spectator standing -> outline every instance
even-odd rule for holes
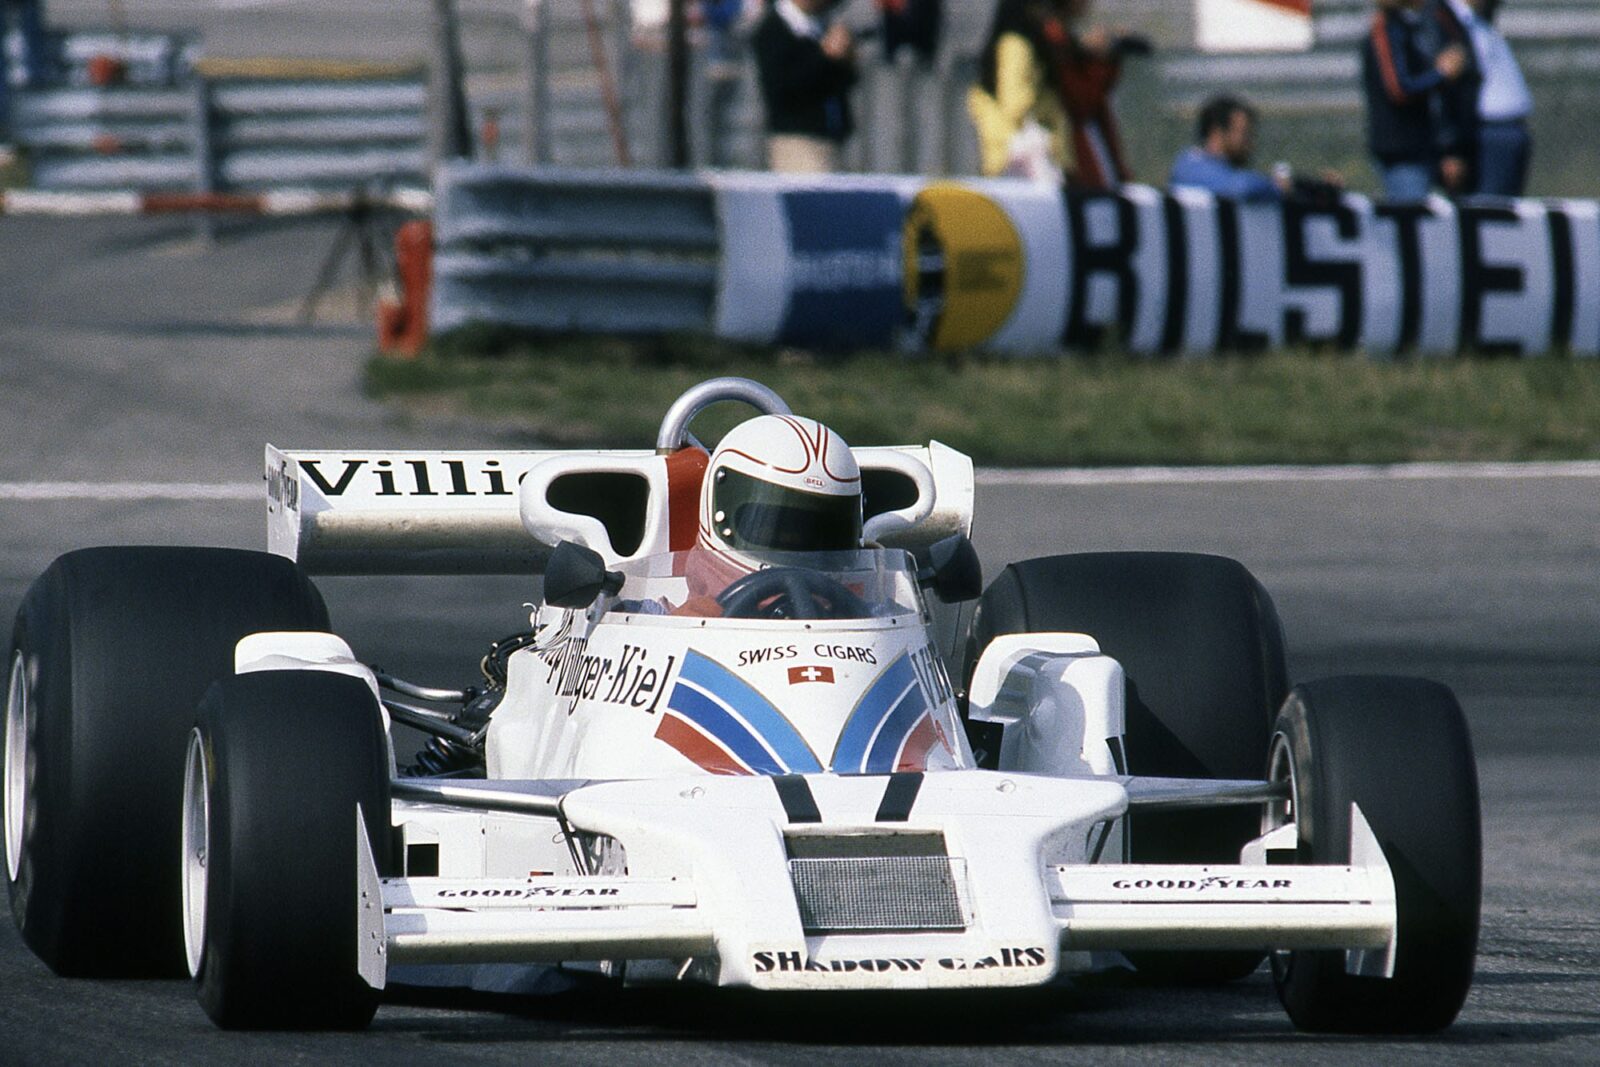
[[[706,161],[715,168],[731,165],[728,135],[743,73],[743,42],[738,28],[746,10],[744,0],[702,0],[694,11],[705,29],[706,57],[704,86],[707,123],[704,148]]]
[[[1148,52],[1149,46],[1143,39],[1112,33],[1098,26],[1079,32],[1076,28],[1089,17],[1093,0],[1067,0],[1063,5],[1067,30],[1064,39],[1054,44],[1059,53],[1059,91],[1072,128],[1076,165],[1068,177],[1074,187],[1095,190],[1113,189],[1133,178],[1123,154],[1120,135],[1111,104],[1111,94],[1120,77],[1122,56],[1131,52]]]
[[[1249,168],[1255,141],[1256,113],[1252,107],[1236,97],[1223,95],[1213,98],[1202,107],[1198,121],[1198,143],[1182,151],[1174,162],[1169,181],[1171,186],[1202,189],[1221,196],[1243,201],[1276,201],[1288,192],[1286,175],[1282,184],[1267,175]]]
[[[1433,33],[1433,48],[1436,53],[1449,45],[1459,48],[1466,60],[1461,74],[1439,86],[1435,117],[1435,138],[1440,154],[1438,179],[1445,191],[1452,195],[1464,195],[1472,191],[1476,173],[1476,159],[1479,129],[1478,108],[1482,78],[1469,27],[1449,0],[1426,0],[1424,30]]]
[[[1061,100],[1061,46],[1067,38],[1065,11],[1071,0],[999,0],[980,59],[979,80],[968,92],[968,109],[977,130],[982,173],[989,176],[1020,172],[1026,161],[1019,157],[1031,126],[1042,133],[1044,162],[1062,178],[1073,169],[1074,155],[1072,130]]]
[[[894,62],[899,51],[904,48],[910,49],[920,64],[929,65],[934,61],[939,44],[943,10],[942,0],[875,0],[881,13],[881,39],[885,62]]]
[[[0,0],[0,144],[8,142],[10,134],[10,104],[12,89],[9,56],[4,46],[6,35],[12,29],[16,29],[22,45],[22,61],[24,72],[20,80],[22,85],[29,88],[39,86],[44,82],[47,59],[47,45],[42,14],[42,4],[37,0]]]
[[[1465,191],[1502,196],[1522,196],[1533,147],[1527,124],[1534,104],[1527,83],[1509,44],[1493,22],[1497,0],[1434,0],[1442,21],[1448,18],[1460,26],[1471,47],[1479,77],[1474,80],[1469,116],[1460,121],[1469,123],[1474,135],[1469,156],[1472,174]]]
[[[701,0],[699,14],[707,32],[707,57],[712,64],[732,64],[737,58],[737,48],[735,40],[735,28],[743,13],[744,0]],[[722,73],[714,69],[713,74]]]
[[[765,106],[769,165],[773,171],[796,173],[825,173],[840,169],[842,145],[854,130],[848,95],[857,78],[855,43],[847,27],[831,18],[838,0],[776,0],[756,28],[754,46],[760,85]]]
[[[1376,0],[1376,9],[1363,48],[1363,80],[1366,99],[1369,149],[1382,179],[1384,195],[1391,200],[1419,200],[1426,197],[1442,157],[1439,92],[1440,87],[1460,77],[1467,71],[1468,56],[1464,48],[1454,44],[1438,47],[1437,36],[1425,26],[1422,11],[1425,0]]]

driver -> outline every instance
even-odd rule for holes
[[[697,541],[684,569],[691,597],[672,614],[711,616],[722,614],[714,597],[735,580],[760,568],[762,553],[856,550],[862,547],[863,513],[860,470],[851,449],[837,433],[813,419],[786,415],[762,415],[738,425],[726,435],[712,454],[702,483]]]

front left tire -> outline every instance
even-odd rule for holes
[[[263,630],[328,630],[328,615],[318,591],[291,560],[263,553],[211,548],[111,547],[76,551],[59,557],[29,588],[16,618],[8,657],[1,817],[11,912],[26,944],[58,975],[89,977],[180,977],[185,973],[180,918],[180,885],[176,867],[184,752],[198,703],[213,679],[232,674],[235,645],[242,636]]]
[[[368,1025],[377,1007],[380,993],[361,976],[359,964],[358,812],[378,871],[388,873],[391,764],[376,696],[362,679],[320,671],[264,671],[219,680],[207,693],[189,743],[183,814],[184,911],[187,953],[202,1008],[224,1029],[356,1029]]]

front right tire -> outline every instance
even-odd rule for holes
[[[1001,634],[1057,631],[1089,634],[1123,668],[1126,679],[1126,754],[1128,774],[1167,777],[1245,779],[1258,777],[1273,718],[1288,691],[1283,634],[1273,603],[1262,585],[1238,561],[1214,555],[1161,552],[1102,552],[1046,557],[1010,564],[985,591],[975,611],[966,674],[968,679],[984,646]],[[1240,848],[1260,831],[1257,813],[1245,807],[1199,811],[1137,813],[1129,817],[1131,860],[1138,863],[1232,864],[1239,862]],[[1259,967],[1263,953],[1214,951],[1141,951],[1128,956],[1145,978],[1161,982],[1204,983],[1240,978]]]
[[[1392,978],[1349,974],[1343,951],[1297,951],[1273,954],[1273,971],[1280,999],[1298,1029],[1329,1032],[1408,1033],[1436,1031],[1452,1023],[1472,983],[1480,914],[1482,855],[1477,773],[1466,721],[1449,688],[1423,679],[1385,676],[1345,676],[1305,683],[1294,688],[1275,724],[1268,762],[1268,777],[1292,785],[1292,806],[1286,811],[1269,809],[1268,824],[1291,817],[1297,828],[1299,862],[1338,865],[1350,864],[1351,807],[1358,804],[1381,846],[1395,881],[1397,913],[1394,971]]]

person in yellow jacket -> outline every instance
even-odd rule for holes
[[[979,80],[968,93],[968,108],[977,130],[983,175],[992,176],[1018,172],[1028,153],[1018,138],[1030,118],[1042,128],[1048,162],[1059,176],[1075,170],[1072,129],[1060,95],[1061,73],[1057,67],[1068,38],[1068,22],[1079,6],[1072,0],[1000,0],[981,59]]]

